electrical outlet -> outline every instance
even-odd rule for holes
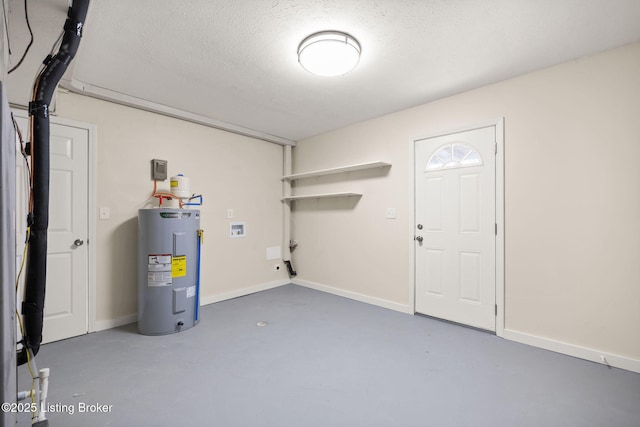
[[[389,219],[395,219],[396,217],[396,208],[387,208],[386,213],[386,218]]]
[[[233,209],[228,209],[227,212],[227,217],[228,219],[232,219],[234,214],[234,213]]]

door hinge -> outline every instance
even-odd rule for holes
[[[498,155],[497,154],[497,142],[495,142],[494,147],[494,154]]]
[[[495,233],[496,237],[498,233],[498,226],[496,222],[495,224]]]
[[[496,303],[495,305],[495,316],[499,315],[498,314],[498,308]]]

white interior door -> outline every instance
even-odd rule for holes
[[[51,123],[50,130],[51,157],[50,162],[50,193],[47,274],[43,335],[43,343],[59,340],[87,333],[88,329],[88,166],[89,129]],[[27,198],[24,161],[20,155],[17,161],[17,212],[26,212]],[[24,215],[17,215],[17,241],[20,246],[16,252],[21,259],[26,225]],[[26,140],[28,125],[27,119],[16,117]]]
[[[496,331],[496,203],[495,178],[496,128],[493,126],[415,141],[415,246],[415,270],[416,283],[415,306],[416,312],[492,331]]]

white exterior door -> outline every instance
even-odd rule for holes
[[[416,312],[491,331],[496,331],[496,177],[495,172],[496,128],[492,126],[415,141],[415,273],[416,283],[415,306]]]
[[[55,341],[87,333],[88,329],[88,166],[89,129],[51,123],[50,130],[51,157],[50,162],[50,193],[47,270],[47,284],[45,300],[43,343]],[[17,165],[17,212],[27,212],[26,208],[28,195],[23,158],[18,154]],[[17,254],[21,261],[24,238],[26,227],[25,214],[17,217],[18,243]],[[27,139],[28,119],[16,117],[25,139]],[[22,288],[17,295],[22,295]]]

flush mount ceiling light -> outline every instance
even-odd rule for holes
[[[304,69],[314,74],[321,76],[336,76],[345,74],[352,70],[359,62],[361,49],[360,45],[356,39],[345,33],[337,31],[324,31],[312,34],[303,40],[298,47],[298,58],[299,62]]]

